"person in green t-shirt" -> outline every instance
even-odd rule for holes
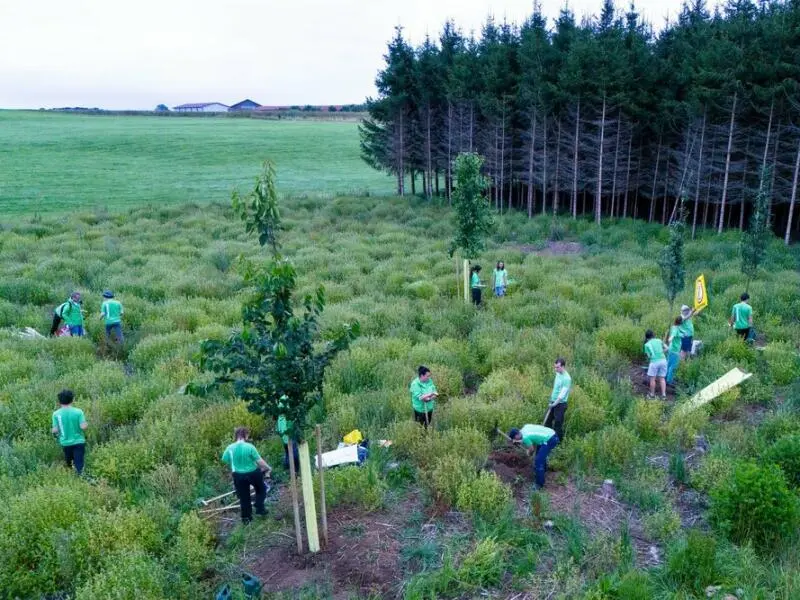
[[[545,419],[544,426],[553,428],[557,434],[560,441],[564,439],[563,425],[569,394],[571,390],[572,381],[570,374],[565,370],[566,360],[560,357],[555,360],[554,369],[556,373]]]
[[[536,454],[534,463],[535,489],[540,489],[544,487],[547,464],[547,459],[551,451],[560,441],[557,433],[551,428],[539,425],[527,424],[520,429],[512,428],[509,432],[508,437],[515,443],[521,443],[527,450],[529,455],[535,452]]]
[[[694,327],[692,319],[696,312],[687,305],[683,305],[680,312],[682,319],[682,323],[679,330],[681,339],[680,354],[682,360],[686,358],[692,352],[694,331]]]
[[[729,323],[746,342],[749,338],[751,330],[753,325],[752,308],[748,302],[750,295],[746,292],[740,295],[740,302],[733,306]]]
[[[255,490],[255,510],[257,515],[266,515],[265,504],[266,493],[267,489],[264,481],[265,473],[269,476],[272,469],[260,455],[254,445],[248,442],[249,430],[244,427],[237,427],[234,432],[235,441],[226,448],[222,455],[222,461],[231,466],[234,488],[240,502],[241,520],[246,524],[252,520],[251,485]]]
[[[481,303],[482,288],[485,287],[481,282],[479,275],[481,269],[481,265],[474,265],[470,271],[470,283],[472,302],[478,307]]]
[[[68,328],[71,336],[83,336],[85,333],[83,315],[81,305],[82,298],[80,293],[76,291],[72,293],[68,299],[54,310],[53,321],[51,329],[51,336],[56,335],[60,322],[63,320]]]
[[[104,319],[106,339],[109,339],[113,333],[115,340],[119,343],[123,343],[123,336],[121,322],[122,316],[124,312],[122,305],[119,301],[115,300],[113,292],[106,289],[103,293],[104,300],[101,305],[101,310],[100,317]]]
[[[496,297],[501,297],[505,295],[506,290],[508,283],[508,275],[503,261],[499,261],[496,266],[496,268],[493,273],[494,283],[494,291]]]
[[[74,393],[67,388],[58,393],[59,409],[52,414],[51,431],[57,438],[62,448],[68,469],[74,467],[77,474],[81,475],[84,467],[85,445],[85,439],[84,432],[88,426],[83,410],[73,407]]]
[[[667,384],[673,384],[674,377],[680,362],[680,348],[681,342],[680,331],[680,327],[682,323],[682,317],[677,316],[667,335],[666,343],[668,347],[667,370],[665,380]]]
[[[418,377],[411,382],[409,389],[414,417],[415,421],[423,425],[426,429],[432,419],[433,413],[438,395],[435,385],[432,380],[430,369],[425,366],[418,366]]]
[[[276,431],[281,438],[284,449],[284,456],[283,465],[285,469],[289,470],[290,466],[289,461],[289,446],[290,438],[289,433],[292,429],[293,424],[291,420],[288,420],[285,414],[280,414],[276,422]],[[300,464],[299,461],[299,452],[297,443],[292,443],[292,451],[295,473],[299,473]],[[284,404],[288,399],[285,395],[280,398],[279,408],[284,410]]]
[[[655,391],[656,379],[658,379],[661,391],[661,398],[666,400],[666,383],[665,379],[667,371],[667,361],[665,353],[666,346],[661,339],[656,338],[652,330],[646,330],[645,337],[644,352],[648,356],[649,364],[647,374],[649,378],[649,398],[655,398]]]

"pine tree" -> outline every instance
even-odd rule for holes
[[[741,266],[741,271],[747,278],[747,291],[750,284],[757,276],[759,266],[763,264],[769,242],[773,235],[771,231],[771,223],[770,200],[771,190],[768,186],[764,186],[759,189],[754,202],[754,208],[751,216],[749,229],[743,233],[740,244]],[[768,166],[761,175],[762,181],[771,181],[771,174]]]
[[[664,286],[671,311],[676,297],[685,288],[685,279],[686,273],[684,256],[685,214],[682,205],[678,212],[678,216],[669,224],[669,242],[662,250],[658,261]]]

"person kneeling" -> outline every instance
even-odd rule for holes
[[[249,430],[244,427],[237,427],[234,433],[235,441],[226,448],[222,456],[222,461],[231,466],[234,488],[240,503],[242,523],[249,523],[252,519],[252,504],[250,494],[251,485],[255,490],[255,511],[257,515],[266,515],[265,505],[266,487],[264,479],[265,475],[269,476],[272,469],[260,455],[254,445],[248,442]]]
[[[544,487],[548,456],[560,441],[558,436],[553,429],[540,425],[526,424],[521,429],[513,428],[509,431],[508,437],[515,443],[520,443],[526,448],[529,455],[536,453],[534,464],[535,485],[533,490],[538,490]]]

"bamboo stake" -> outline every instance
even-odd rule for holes
[[[309,551],[313,553],[319,552],[320,548],[313,483],[313,475],[311,471],[311,467],[308,443],[305,441],[300,444],[299,449],[301,469],[301,480],[305,517],[306,529]]]
[[[320,501],[322,526],[323,540],[326,548],[328,545],[328,529],[327,522],[326,499],[324,477],[324,466],[322,458],[322,438],[320,425],[316,425],[318,467],[319,474],[320,494]]]
[[[292,496],[295,530],[298,554],[302,556],[303,550],[299,509],[299,504],[296,483],[296,478],[294,458],[294,440],[290,439],[288,443],[290,474],[290,485]]]

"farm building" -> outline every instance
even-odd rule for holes
[[[180,112],[228,112],[228,106],[217,102],[211,102],[209,103],[189,103],[175,106],[173,110]]]
[[[253,110],[257,109],[262,106],[256,102],[249,99],[245,99],[229,107],[228,111],[242,111]]]

